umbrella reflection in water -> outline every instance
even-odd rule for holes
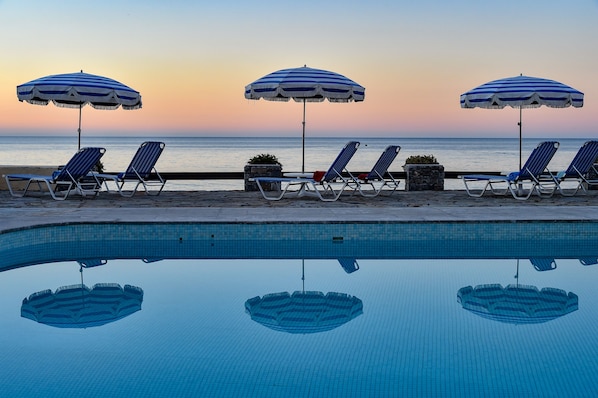
[[[89,288],[83,282],[82,269],[106,264],[106,260],[86,260],[79,261],[81,276],[81,284],[60,287],[54,292],[49,289],[34,293],[24,299],[21,308],[21,316],[50,326],[61,328],[83,328],[99,326],[119,320],[140,310],[143,299],[143,289],[130,285],[121,286],[116,283],[98,283]]]
[[[474,287],[468,286],[459,289],[457,296],[459,303],[467,310],[484,318],[506,323],[519,324],[533,324],[546,322],[578,310],[578,295],[556,288],[547,287],[539,289],[535,286],[518,284],[510,284],[503,288],[500,284],[485,284]],[[515,277],[518,278],[518,271]]]
[[[325,293],[318,291],[306,291],[302,291],[273,293],[248,299],[245,304],[246,313],[250,315],[251,319],[273,330],[295,334],[307,334],[323,332],[332,330],[350,321],[363,313],[363,302],[358,298],[344,293],[332,292]],[[303,272],[302,280],[305,280]]]
[[[304,334],[328,331],[336,328],[348,322],[363,313],[363,305],[361,300],[348,294],[332,292],[325,294],[318,291],[295,291],[292,295],[286,292],[267,294],[262,297],[255,297],[246,301],[245,305],[246,311],[253,320],[271,329],[296,334]]]
[[[50,326],[61,328],[83,328],[99,326],[124,318],[140,310],[143,297],[143,290],[139,287],[128,285],[121,286],[115,283],[97,283],[91,289],[82,284],[71,285],[58,288],[54,293],[49,289],[34,293],[22,301],[21,316]]]

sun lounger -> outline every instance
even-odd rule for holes
[[[83,196],[96,196],[99,191],[100,186],[95,179],[85,178],[91,170],[99,161],[105,152],[104,148],[90,148],[81,148],[69,161],[62,169],[55,171],[51,176],[28,174],[11,174],[4,176],[11,195],[15,197],[21,197],[25,196],[29,193],[32,186],[36,186],[38,191],[42,194],[45,186],[54,200],[65,200],[72,191]],[[25,187],[21,190],[15,189],[12,184],[15,182],[24,183]]]
[[[390,194],[395,192],[399,185],[399,181],[392,176],[388,169],[398,154],[401,148],[400,146],[392,145],[386,148],[381,155],[369,173],[365,173],[357,176],[357,188],[361,195],[365,197],[374,197],[381,193],[384,188],[387,187],[391,189]]]
[[[165,145],[163,142],[158,142],[148,141],[141,144],[125,172],[120,173],[116,175],[95,173],[94,176],[105,188],[107,192],[110,192],[109,182],[112,182],[121,196],[127,197],[131,197],[136,193],[139,186],[142,186],[146,194],[151,195],[159,195],[163,188],[166,182],[156,170],[155,165],[164,149]],[[157,180],[148,179],[153,171],[156,175]],[[129,187],[134,184],[133,188],[129,190],[124,190],[127,183]],[[150,191],[150,187],[156,187],[158,188]]]
[[[531,263],[537,271],[547,271],[556,269],[557,267],[556,263],[554,259],[546,258],[530,258]]]
[[[349,274],[359,270],[359,265],[356,259],[354,258],[339,258],[338,261],[341,266],[345,271],[345,272]]]
[[[360,145],[358,141],[352,141],[346,144],[328,170],[314,173],[309,177],[302,176],[298,177],[258,177],[254,179],[263,197],[268,200],[279,200],[292,194],[297,196],[310,195],[314,195],[323,201],[336,201],[340,196],[349,183],[356,183],[351,176],[347,177],[343,176],[342,173]],[[273,195],[267,194],[261,183],[272,183],[279,184],[279,191]]]
[[[598,180],[589,178],[589,172],[594,171],[595,175],[598,175],[598,170],[593,166],[598,156],[598,141],[587,141],[582,145],[566,170],[560,172],[555,175],[549,173],[548,178],[552,180],[556,185],[557,191],[564,196],[572,196],[581,190],[582,192],[587,193],[588,186],[594,185],[598,185]],[[575,187],[570,187],[569,182],[573,182]]]
[[[541,180],[543,175],[551,174],[547,167],[550,161],[559,147],[559,143],[555,141],[547,141],[539,144],[532,152],[524,165],[519,172],[513,172],[505,176],[490,175],[478,174],[461,176],[464,183],[467,194],[473,197],[480,197],[489,189],[494,195],[504,195],[509,191],[515,199],[522,200],[526,200],[534,193],[540,196],[551,196],[556,189],[556,185],[554,181]],[[481,189],[474,189],[469,184],[482,183],[483,185]]]
[[[91,268],[104,265],[109,261],[102,259],[87,259],[85,260],[77,260],[77,263],[83,268]]]

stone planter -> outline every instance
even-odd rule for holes
[[[443,165],[437,164],[407,164],[403,166],[405,173],[405,191],[423,191],[425,190],[440,191],[444,190],[444,180],[445,174]]]
[[[282,166],[278,164],[246,164],[244,168],[244,187],[245,191],[258,191],[259,189],[256,182],[252,181],[253,178],[258,177],[282,177]],[[280,184],[278,183],[261,184],[265,191],[275,191],[280,190]]]

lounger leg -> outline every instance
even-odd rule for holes
[[[463,179],[463,180],[466,192],[470,197],[482,197],[486,191],[489,186],[492,188],[489,180],[486,180],[484,185],[482,189],[477,190],[469,186],[469,183],[474,182],[480,182],[480,180],[471,180],[464,178]]]
[[[10,179],[7,175],[5,178],[11,196],[16,197],[25,197],[29,191],[31,184],[35,182],[37,184],[38,190],[41,194],[43,192],[43,188],[39,180],[26,179]],[[25,187],[20,191],[15,190],[12,185],[11,182],[18,182],[25,183]]]
[[[279,190],[280,194],[276,196],[267,195],[259,180],[255,181],[264,199],[271,201],[276,201],[280,200],[284,197],[287,192],[288,188],[293,184],[290,183],[286,183],[285,185],[282,181],[280,184]],[[300,192],[304,189],[303,185],[305,184],[299,184],[301,185],[299,193]]]

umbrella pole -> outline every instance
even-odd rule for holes
[[[304,264],[304,259],[302,259],[302,278],[301,276],[302,282],[302,288],[303,294],[305,291],[305,281]]]
[[[78,151],[81,147],[81,118],[82,108],[82,104],[80,104],[79,107],[79,114],[78,133]]]
[[[521,172],[522,164],[522,108],[520,105],[519,109],[519,113],[520,119],[518,123],[519,129],[519,169]]]
[[[520,119],[518,123],[519,129],[519,171],[521,171],[522,167],[522,106],[519,106],[519,115]],[[522,195],[523,193],[523,184],[520,182],[518,185],[518,194]]]
[[[306,121],[305,123],[306,105],[306,101],[304,97],[303,102],[303,111],[302,132],[302,173],[306,172],[305,171],[305,127]]]

